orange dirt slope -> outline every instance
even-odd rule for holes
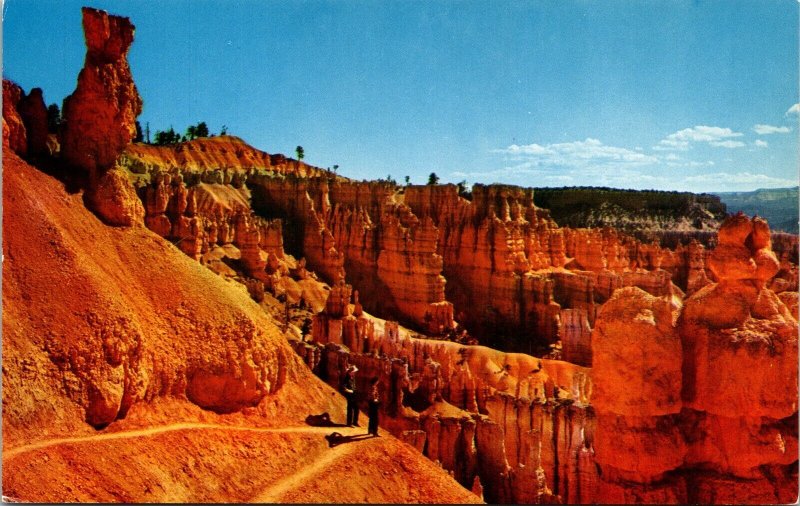
[[[111,228],[85,209],[80,194],[68,194],[60,182],[28,165],[7,149],[3,151],[3,494],[17,500],[50,502],[77,501],[141,501],[237,502],[276,497],[287,499],[315,488],[318,477],[333,473],[354,454],[372,463],[358,478],[358,495],[334,488],[323,489],[316,499],[327,502],[402,502],[420,499],[432,502],[466,502],[478,499],[423,457],[391,437],[365,439],[329,448],[323,436],[335,430],[347,435],[361,433],[351,429],[311,428],[302,423],[307,415],[328,410],[336,421],[344,418],[343,399],[311,374],[290,348],[269,316],[250,299],[244,287],[220,278],[144,227]],[[393,491],[385,486],[389,475],[408,484]]]

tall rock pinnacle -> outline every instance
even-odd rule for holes
[[[62,140],[62,157],[72,165],[86,170],[90,176],[90,181],[94,182],[113,165],[118,156],[135,135],[135,121],[142,109],[142,101],[134,84],[127,58],[127,52],[133,40],[135,28],[128,18],[110,15],[104,11],[83,7],[82,12],[87,51],[84,67],[79,75],[76,90],[65,100],[63,113],[66,122]]]

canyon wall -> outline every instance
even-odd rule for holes
[[[619,290],[602,309],[592,336],[595,394],[592,401],[597,415],[595,457],[601,472],[599,495],[606,502],[717,503],[787,503],[797,501],[797,413],[798,336],[796,316],[767,285],[781,266],[771,249],[770,230],[763,220],[739,215],[727,219],[719,229],[718,244],[706,261],[716,281],[676,305],[634,289]]]
[[[440,231],[439,251],[444,260],[444,275],[448,281],[446,293],[455,306],[457,319],[481,337],[491,334],[506,337],[489,343],[505,349],[541,353],[542,346],[561,340],[565,359],[587,365],[591,363],[588,337],[599,307],[620,287],[637,286],[655,295],[679,294],[698,289],[707,282],[702,261],[704,248],[696,242],[670,249],[644,243],[611,229],[575,229],[558,227],[547,212],[533,205],[533,191],[505,185],[474,185],[470,200],[460,197],[454,185],[406,187],[404,200],[419,217],[431,216]],[[480,311],[466,311],[461,308],[480,308]]]
[[[370,379],[377,376],[382,394],[382,426],[438,462],[466,487],[478,481],[489,502],[650,503],[787,503],[797,498],[797,319],[780,297],[767,287],[781,265],[771,249],[769,229],[764,221],[735,215],[721,226],[717,247],[708,257],[710,271],[716,280],[684,300],[679,293],[666,292],[655,295],[635,286],[614,288],[599,312],[591,336],[593,366],[590,370],[568,363],[450,342],[411,338],[397,323],[376,319],[363,312],[359,294],[342,281],[332,288],[325,309],[315,316],[309,342],[297,341],[293,346],[313,371],[335,388],[349,363],[357,365],[359,391],[366,391]]]
[[[597,480],[593,454],[594,415],[589,403],[592,387],[589,370],[566,362],[535,358],[527,355],[502,352],[481,346],[466,346],[451,342],[412,338],[395,322],[376,319],[363,312],[359,296],[350,286],[342,282],[332,287],[324,310],[315,316],[309,342],[296,341],[293,345],[312,370],[334,387],[338,387],[341,376],[350,364],[357,365],[357,390],[365,393],[371,378],[378,378],[381,395],[381,426],[437,462],[467,488],[479,483],[487,502],[502,503],[583,502],[593,499]]]
[[[491,347],[540,355],[548,353],[554,344],[563,358],[582,365],[591,365],[590,333],[599,309],[619,287],[636,286],[655,296],[692,294],[713,280],[705,265],[706,248],[695,238],[684,244],[678,241],[673,249],[640,241],[610,228],[580,229],[558,227],[546,211],[535,207],[531,190],[501,185],[475,185],[468,201],[454,185],[409,186],[401,189],[387,183],[359,183],[332,177],[297,177],[296,168],[278,165],[261,168],[246,168],[246,164],[199,172],[163,161],[161,165],[149,165],[144,172],[149,179],[163,167],[169,167],[171,177],[184,178],[188,187],[200,181],[213,181],[248,190],[252,214],[282,221],[284,247],[330,284],[344,278],[361,291],[361,302],[368,311],[435,335],[452,332],[458,325]],[[791,237],[776,242],[785,257],[782,270],[774,283],[778,292],[791,291],[797,284],[797,270],[793,263]],[[190,242],[181,248],[194,257],[206,250]],[[177,241],[179,235],[166,233],[166,223],[156,232]],[[151,196],[140,192],[147,208],[152,208]],[[207,156],[215,159],[214,151],[207,145]],[[202,235],[203,225],[190,235]]]
[[[321,178],[304,180],[257,174],[247,180],[253,195],[253,208],[259,214],[281,217],[287,225],[287,249],[305,257],[310,268],[320,274],[325,281],[333,284],[343,277],[360,289],[362,303],[366,308],[388,317],[413,324],[425,332],[440,334],[453,327],[453,307],[445,298],[445,280],[442,274],[442,257],[436,253],[438,232],[431,219],[419,219],[395,196],[393,187],[382,183],[331,182]]]

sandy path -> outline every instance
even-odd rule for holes
[[[338,460],[348,457],[362,447],[358,444],[352,444],[363,440],[358,439],[345,444],[341,444],[329,449],[323,456],[312,463],[302,468],[296,472],[271,485],[259,494],[249,501],[252,503],[279,503],[282,495],[287,492],[301,486],[307,486],[313,482],[311,478]],[[365,440],[371,439],[367,437]]]
[[[19,455],[33,451],[63,444],[75,444],[120,439],[146,437],[174,431],[212,429],[219,430],[242,431],[276,433],[312,433],[327,434],[335,431],[345,435],[354,435],[360,433],[363,429],[343,427],[320,427],[302,426],[275,428],[241,427],[228,425],[193,422],[186,422],[135,430],[106,433],[76,437],[58,438],[40,441],[10,449],[4,448],[2,458],[4,462],[9,461]]]

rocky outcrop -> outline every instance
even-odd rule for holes
[[[613,503],[639,501],[705,503],[726,502],[782,503],[797,500],[797,391],[798,333],[796,320],[781,298],[766,286],[780,268],[772,248],[767,222],[739,214],[725,221],[718,232],[718,246],[708,254],[707,265],[716,281],[684,300],[683,309],[666,298],[657,298],[629,288],[618,290],[601,311],[592,336],[595,392],[593,402],[597,414],[596,459],[603,473],[598,500]]]
[[[220,135],[214,137],[200,138],[168,146],[159,146],[140,143],[129,144],[120,158],[120,164],[137,174],[179,171],[186,179],[197,178],[194,182],[225,184],[236,184],[236,177],[242,182],[242,176],[259,171],[305,178],[310,177],[324,176],[334,177],[330,172],[278,154],[270,154],[250,146],[238,137],[229,135]]]
[[[96,183],[94,189],[86,194],[85,199],[90,208],[94,210],[103,221],[110,225],[117,226],[133,226],[137,224],[141,224],[144,220],[145,213],[143,205],[130,181],[126,172],[116,169],[112,169],[103,174]]]
[[[359,391],[366,391],[369,380],[378,376],[382,397],[382,426],[438,462],[466,487],[472,487],[478,478],[485,499],[490,502],[541,502],[590,500],[597,481],[593,453],[594,415],[588,404],[592,389],[587,370],[564,362],[539,359],[526,355],[505,353],[480,346],[463,346],[456,343],[412,338],[394,322],[375,319],[362,311],[359,295],[348,285],[340,283],[331,287],[325,309],[314,317],[310,342],[295,342],[295,349],[319,376],[335,387],[349,364],[356,364],[359,370],[356,376]]]
[[[82,11],[87,51],[84,66],[79,75],[76,90],[65,99],[63,110],[64,126],[61,141],[61,156],[65,162],[88,173],[91,183],[97,181],[104,172],[113,166],[118,157],[135,136],[135,121],[142,109],[142,101],[135,86],[127,60],[127,53],[134,36],[134,27],[128,18],[110,15],[100,10],[84,7]]]
[[[21,87],[6,79],[3,79],[3,144],[8,146],[16,153],[21,156],[25,156],[27,152],[28,141],[25,126],[18,109],[20,103],[25,95]]]
[[[596,461],[600,467],[602,479],[598,494],[603,502],[629,502],[629,497],[639,497],[646,502],[661,500],[663,489],[673,487],[669,473],[683,464],[686,448],[678,421],[681,408],[682,342],[674,327],[674,320],[677,312],[668,299],[651,296],[639,288],[629,287],[618,290],[602,309],[592,336],[594,393],[592,402],[597,416],[595,439]],[[629,489],[621,494],[623,488]]]
[[[748,495],[760,502],[790,502],[796,500],[797,490],[786,486],[791,474],[797,474],[797,425],[785,421],[797,419],[798,336],[797,322],[789,309],[766,285],[779,269],[779,262],[772,251],[768,224],[760,219],[737,215],[724,223],[719,232],[719,245],[707,261],[718,281],[686,300],[679,327],[683,338],[685,353],[683,365],[684,382],[683,399],[695,428],[686,464],[709,470],[709,475],[697,478],[698,502],[713,500],[727,489],[749,490]]]
[[[453,307],[445,298],[445,279],[442,275],[442,259],[437,253],[438,230],[430,219],[420,219],[396,197],[394,188],[383,183],[368,183],[332,182],[326,179],[296,180],[256,174],[247,181],[253,192],[253,207],[259,214],[283,218],[291,230],[287,238],[287,249],[307,259],[309,267],[331,284],[342,278],[360,288],[361,302],[368,311],[380,308],[381,314],[404,321],[433,334],[439,334],[453,327]]]
[[[17,106],[20,116],[24,124],[27,138],[27,155],[34,157],[40,157],[49,154],[48,143],[47,112],[41,88],[33,88],[30,93],[22,98],[19,102]]]
[[[237,249],[235,258],[246,275],[272,287],[275,281],[269,276],[282,267],[268,259],[282,260],[284,256],[281,224],[280,220],[268,221],[253,215],[249,205],[250,194],[246,187],[212,183],[198,183],[188,187],[181,174],[154,173],[151,183],[140,188],[139,194],[146,210],[145,221],[146,226],[161,236],[173,241],[179,249],[197,261],[217,247],[232,245]]]

